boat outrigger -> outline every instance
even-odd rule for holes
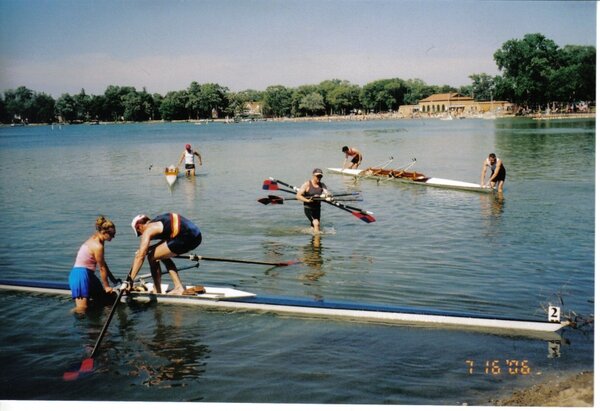
[[[387,181],[392,180],[406,183],[443,188],[450,189],[471,191],[483,193],[491,193],[495,190],[488,186],[482,186],[478,184],[454,180],[430,177],[418,172],[412,171],[408,171],[409,166],[399,169],[394,169],[379,167],[370,167],[363,170],[359,169],[337,168],[327,168],[331,172],[359,178],[375,179],[379,181]]]
[[[570,323],[560,320],[560,308],[550,307],[548,321],[495,317],[479,314],[472,314],[422,308],[412,308],[389,305],[320,300],[279,296],[261,296],[248,292],[232,288],[212,287],[204,287],[205,293],[188,295],[152,294],[152,284],[144,284],[141,277],[141,283],[136,283],[136,289],[122,299],[199,306],[214,309],[253,311],[309,317],[353,320],[352,321],[451,328],[507,335],[514,335],[551,340],[557,339],[559,330]],[[45,281],[0,279],[0,290],[4,290],[61,295],[70,295],[68,283]],[[163,292],[168,284],[162,284]]]

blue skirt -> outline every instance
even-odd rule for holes
[[[99,279],[95,276],[93,271],[84,267],[73,267],[69,276],[69,284],[73,300],[74,298],[101,298],[105,295],[104,288]]]

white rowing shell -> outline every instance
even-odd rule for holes
[[[454,180],[431,177],[424,181],[415,181],[410,179],[400,178],[392,178],[392,180],[408,183],[443,188],[455,189],[490,193],[494,191],[489,187],[483,187],[478,184]],[[329,171],[336,173],[357,177],[362,177],[374,179],[387,179],[384,177],[361,174],[365,170],[355,169],[328,168]]]

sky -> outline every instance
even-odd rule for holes
[[[360,86],[376,80],[389,78],[420,79],[428,84],[458,87],[472,83],[468,75],[481,73],[500,74],[492,56],[507,40],[520,39],[527,33],[540,33],[558,45],[596,45],[596,1],[388,0],[81,0],[0,0],[0,92],[22,86],[57,97],[64,93],[103,94],[108,85],[129,86],[155,94],[187,89],[191,82],[216,83],[232,91],[263,90],[272,85],[294,87],[334,79],[346,80]]]

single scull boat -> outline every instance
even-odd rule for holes
[[[170,166],[165,168],[164,174],[169,185],[170,186],[172,186],[176,181],[178,176],[179,170],[179,169],[172,165]]]
[[[411,171],[380,168],[369,168],[364,170],[356,169],[327,168],[331,172],[354,177],[373,179],[380,181],[392,180],[407,183],[442,188],[471,191],[483,193],[492,193],[493,189],[489,187],[467,182],[432,177],[428,177],[421,173]]]
[[[507,335],[516,335],[553,340],[558,339],[557,331],[570,323],[560,320],[560,310],[556,307],[550,307],[553,321],[532,320],[492,317],[480,314],[472,314],[422,308],[413,308],[388,305],[319,300],[279,296],[260,296],[244,291],[231,288],[205,287],[205,294],[187,295],[153,294],[148,291],[132,291],[127,298],[142,301],[202,306],[209,308],[232,310],[253,311],[311,317],[344,319],[358,321],[453,328]],[[68,283],[45,281],[0,279],[0,290],[6,290],[63,295],[70,295]],[[152,284],[145,284],[150,291]]]

